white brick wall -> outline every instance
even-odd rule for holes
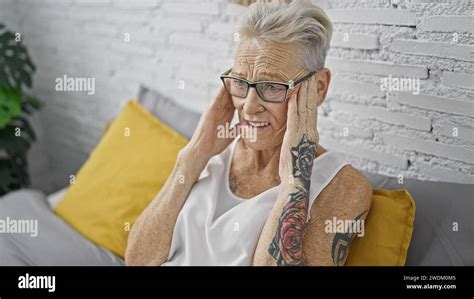
[[[35,146],[32,156],[36,187],[51,191],[66,184],[70,175],[76,172],[98,140],[106,122],[115,117],[126,100],[136,97],[140,83],[144,83],[174,98],[191,109],[202,112],[220,84],[218,75],[232,65],[235,46],[233,30],[236,21],[246,8],[223,0],[142,0],[138,1],[116,0],[14,0],[0,0],[0,19],[14,30],[21,31],[38,68],[33,92],[47,104],[38,116],[40,140]],[[359,168],[380,173],[426,179],[473,183],[474,118],[473,63],[473,43],[472,8],[469,0],[450,1],[316,0],[325,8],[333,20],[335,32],[327,63],[334,75],[327,101],[320,109],[319,128],[322,146],[346,153],[349,161]],[[58,92],[54,90],[54,79],[64,75],[96,78],[96,94],[91,96],[78,92]],[[385,91],[380,88],[381,80],[390,76],[420,79],[420,93],[416,96],[410,91]],[[185,89],[179,89],[179,80],[185,80]],[[125,34],[129,34],[130,42],[124,42]]]
[[[382,24],[391,25],[410,26],[414,26],[416,20],[415,13],[408,10],[398,10],[379,8],[366,9],[352,8],[346,9],[327,9],[327,13],[334,23],[343,23]]]
[[[374,49],[378,49],[379,44],[378,41],[378,36],[374,35],[357,34],[339,33],[337,32],[333,34],[331,42],[331,46],[334,47],[352,48],[359,49],[364,49],[369,50]]]
[[[413,77],[424,79],[428,77],[427,67],[416,65],[396,64],[388,62],[380,61],[358,60],[348,60],[329,56],[326,60],[326,66],[340,72],[350,72],[384,76]]]
[[[443,74],[442,83],[449,86],[463,88],[472,89],[470,90],[474,89],[474,74],[470,74],[458,72],[443,71]]]
[[[424,94],[414,95],[409,92],[394,92],[389,95],[389,97],[392,101],[396,101],[402,104],[428,110],[434,110],[446,113],[453,114],[458,114],[472,117],[474,109],[474,101],[457,100],[452,98],[442,97]]]
[[[423,19],[424,23],[422,25],[424,30],[428,31],[439,32],[465,32],[474,33],[474,22],[472,16],[467,15],[461,16],[438,15],[436,16],[430,16]],[[472,7],[467,7],[466,13],[472,12]]]
[[[348,154],[349,161],[363,169],[391,175],[402,175],[413,178],[469,183],[474,183],[474,55],[473,22],[471,1],[354,1],[323,1],[335,25],[335,40],[328,55],[327,65],[335,76],[326,102],[323,106],[323,121],[320,125],[321,144]],[[420,83],[418,93],[411,90],[381,90],[381,81],[390,77],[418,79]],[[341,135],[341,122],[349,131],[349,136]],[[357,131],[351,133],[351,127],[366,130],[368,134],[361,134]]]
[[[442,42],[422,41],[410,39],[395,39],[392,44],[392,50],[396,52],[418,55],[431,56],[474,62],[474,55],[472,55],[474,49],[474,45],[468,45],[454,44]]]

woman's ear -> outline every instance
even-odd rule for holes
[[[317,106],[320,106],[324,101],[326,97],[328,91],[331,78],[331,73],[329,69],[327,68],[323,68],[316,73],[315,76],[317,87]]]

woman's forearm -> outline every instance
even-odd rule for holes
[[[136,221],[129,235],[125,259],[127,265],[160,265],[166,261],[169,253],[174,227],[179,213],[192,187],[197,180],[201,172],[206,165],[206,161],[198,162],[203,159],[196,159],[190,154],[186,154],[182,151],[179,155],[173,171],[160,191],[157,195]]]
[[[306,225],[306,221],[308,213],[309,197],[309,191],[301,184],[283,184],[277,200],[263,229],[254,255],[253,264],[263,266],[278,265],[282,266],[289,265],[304,265],[303,252],[303,233]]]
[[[280,167],[281,189],[277,200],[266,222],[261,234],[254,257],[254,265],[277,265],[281,266],[298,265],[304,265],[303,248],[303,235],[308,214],[309,204],[309,193],[310,189],[313,164],[316,154],[316,143],[312,140],[317,140],[317,137],[310,137],[305,133],[300,135],[298,143],[293,146],[286,145],[282,146],[282,155],[284,155]]]

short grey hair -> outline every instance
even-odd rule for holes
[[[326,55],[330,45],[330,41],[332,34],[332,24],[329,18],[321,8],[309,1],[297,0],[293,0],[290,4],[282,3],[282,1],[266,2],[257,2],[250,5],[246,12],[240,19],[237,26],[237,31],[241,41],[252,39],[256,41],[261,40],[280,43],[299,43],[301,46],[301,53],[303,66],[309,71],[315,71],[324,67]]]

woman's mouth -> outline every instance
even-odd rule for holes
[[[247,124],[251,127],[258,129],[262,129],[269,126],[271,124],[268,122],[258,122],[246,121]]]

